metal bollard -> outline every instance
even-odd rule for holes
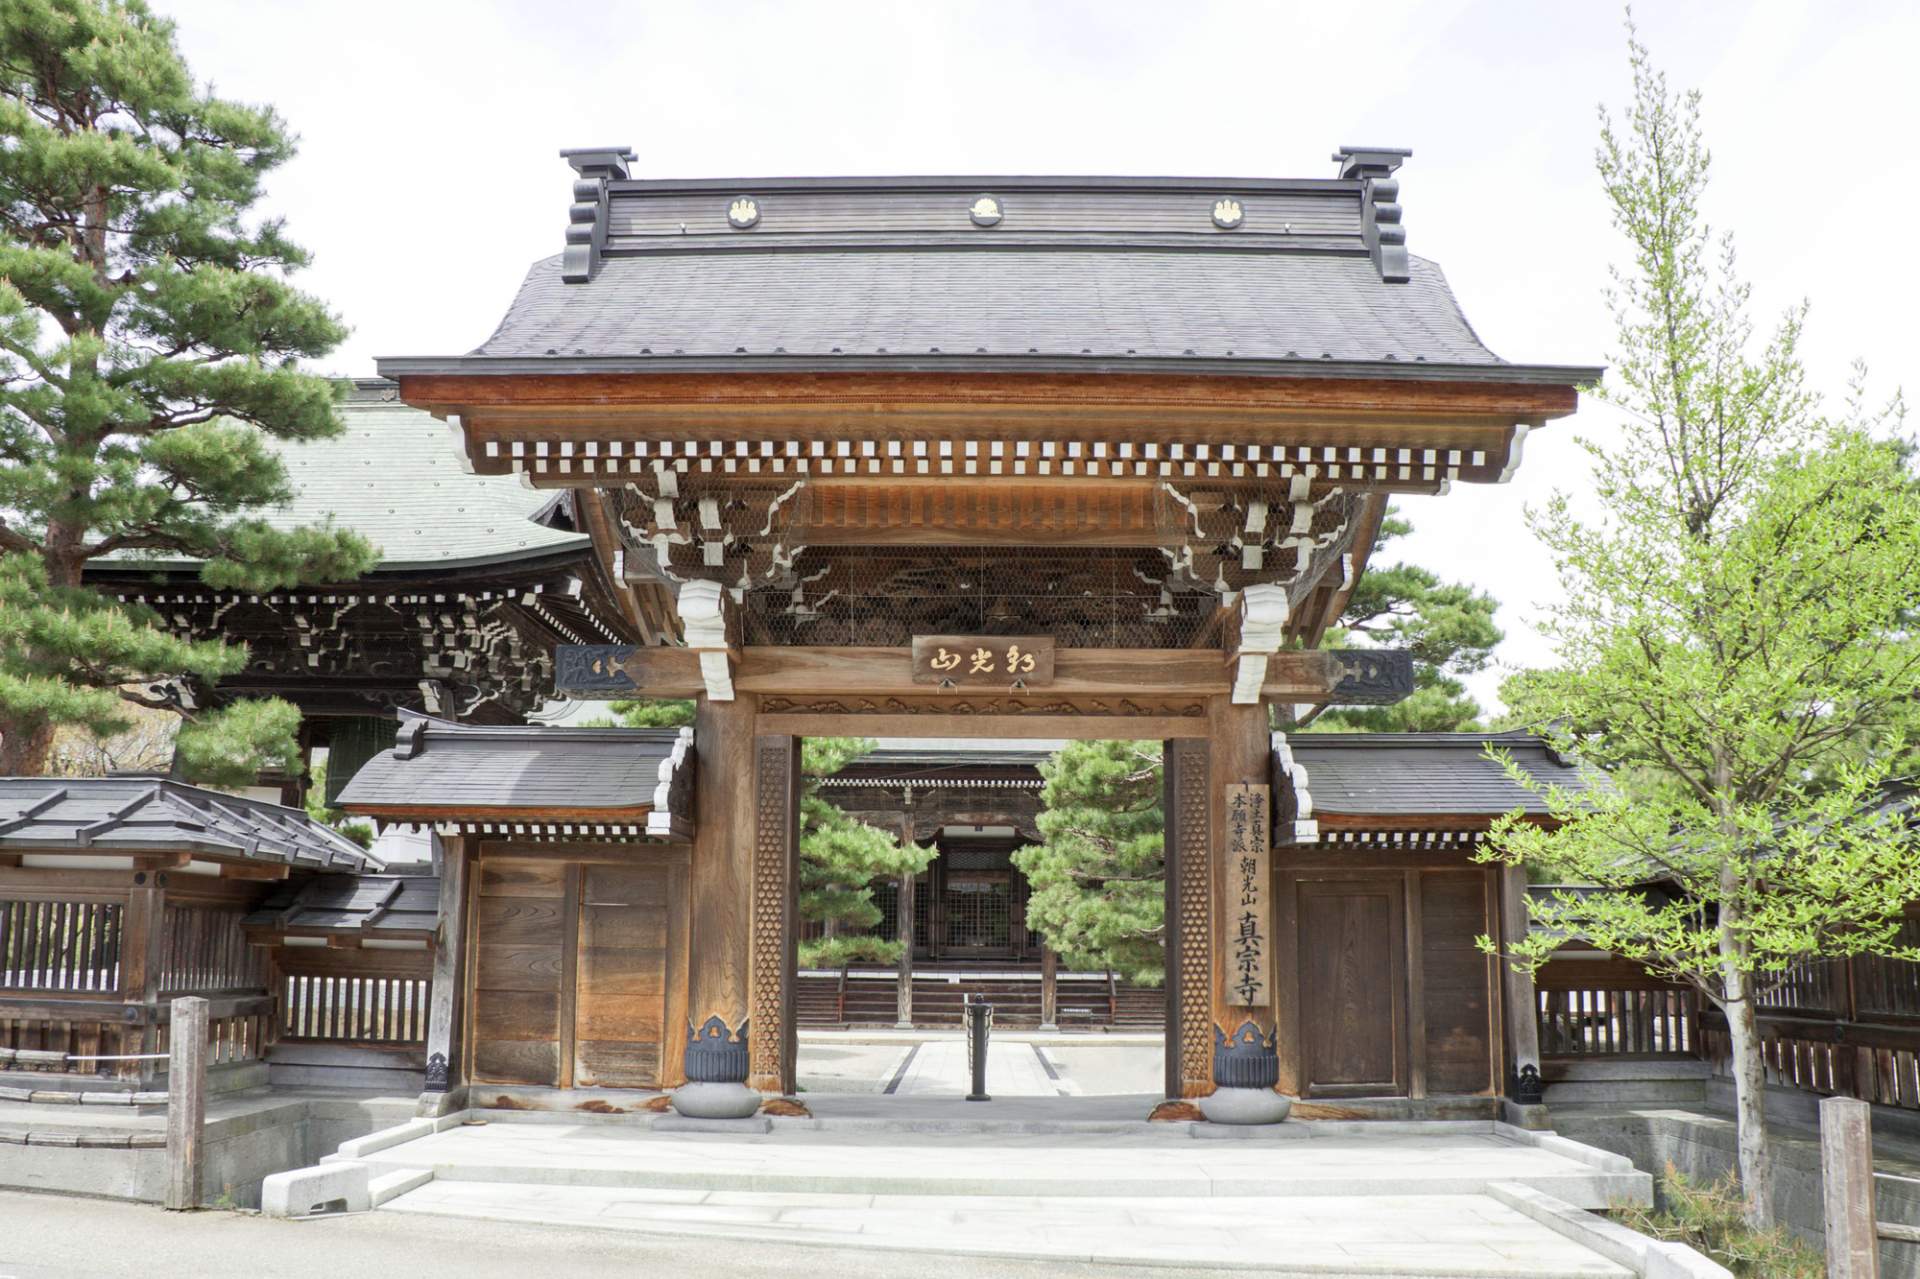
[[[992,1097],[986,1092],[987,1056],[993,1009],[990,1003],[969,999],[966,1006],[968,1049],[972,1091],[965,1098],[969,1101],[990,1101]]]

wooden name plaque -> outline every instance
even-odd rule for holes
[[[1271,815],[1269,786],[1262,784],[1227,784],[1226,789],[1227,850],[1225,882],[1227,937],[1227,986],[1234,1006],[1263,1007],[1270,1002],[1272,930],[1270,844]]]
[[[1055,644],[1052,636],[915,636],[912,642],[912,677],[915,683],[974,687],[987,686],[1006,688],[1018,683],[1030,687],[1049,685],[1054,677]]]

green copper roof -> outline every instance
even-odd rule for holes
[[[528,489],[517,478],[470,475],[445,423],[400,402],[391,382],[357,381],[340,410],[346,430],[333,439],[285,447],[284,454],[295,493],[293,501],[268,516],[275,524],[289,527],[333,518],[336,524],[357,531],[380,548],[382,571],[496,562],[586,546],[586,535],[533,522],[553,502],[556,494]]]

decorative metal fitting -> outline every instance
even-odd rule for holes
[[[1240,201],[1230,197],[1222,197],[1214,202],[1212,209],[1212,221],[1215,226],[1224,230],[1231,230],[1240,227],[1244,220],[1244,210]]]
[[[438,1051],[429,1056],[425,1070],[424,1091],[446,1093],[450,1087],[450,1070],[447,1055]]]
[[[1517,1105],[1540,1105],[1544,1103],[1544,1083],[1538,1066],[1530,1063],[1510,1069],[1508,1080],[1508,1096]]]
[[[1002,220],[1004,212],[1001,200],[989,194],[980,194],[969,208],[969,217],[974,225],[984,227],[994,226]]]
[[[684,1072],[689,1083],[744,1083],[749,1076],[748,1021],[743,1020],[737,1031],[731,1031],[723,1019],[716,1015],[710,1017],[697,1029],[690,1024],[684,1059]]]
[[[760,212],[757,200],[748,196],[739,196],[732,200],[728,206],[727,217],[729,225],[736,229],[748,229],[757,224],[760,219]]]
[[[1278,1082],[1277,1038],[1272,1032],[1263,1036],[1258,1026],[1249,1019],[1243,1022],[1230,1036],[1218,1026],[1214,1027],[1215,1046],[1213,1062],[1214,1083],[1220,1087],[1273,1088]]]

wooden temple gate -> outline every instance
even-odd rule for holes
[[[1436,267],[1406,254],[1395,173],[1406,153],[1348,147],[1329,180],[829,179],[713,183],[629,180],[625,150],[567,152],[577,177],[565,255],[536,265],[499,330],[470,355],[381,360],[405,402],[444,418],[473,470],[567,493],[573,525],[590,533],[639,645],[562,647],[555,684],[574,696],[696,698],[694,794],[684,850],[629,848],[598,860],[683,867],[685,931],[655,956],[659,990],[657,1083],[669,1086],[744,1047],[746,1082],[768,1093],[794,1087],[798,741],[810,735],[1160,740],[1167,760],[1168,1096],[1201,1096],[1216,1087],[1215,1049],[1243,1028],[1268,1054],[1297,1055],[1278,992],[1294,988],[1291,957],[1275,952],[1272,848],[1312,836],[1310,814],[1284,812],[1274,735],[1307,706],[1393,700],[1412,691],[1405,654],[1319,651],[1364,569],[1391,498],[1510,477],[1527,431],[1569,413],[1595,369],[1506,364],[1473,336]],[[584,862],[560,872],[556,989],[529,1003],[544,1028],[597,984],[578,914],[593,898]],[[471,825],[454,834],[442,880],[455,937],[476,900],[456,885],[514,845]],[[450,982],[444,956],[434,992],[488,1019],[485,982]],[[595,809],[552,798],[544,820],[592,823]],[[458,1017],[436,1003],[440,1041]]]

